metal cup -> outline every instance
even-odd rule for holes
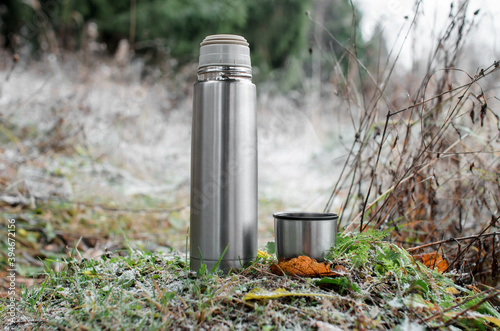
[[[318,261],[323,261],[328,250],[335,245],[338,214],[329,213],[316,213],[294,212],[282,212],[273,214],[274,218],[276,249],[277,259],[288,258],[294,258],[302,255],[306,255]]]

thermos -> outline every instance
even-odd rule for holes
[[[256,86],[251,82],[252,74],[249,45],[243,37],[235,35],[213,35],[205,38],[201,44],[197,80],[194,89],[192,129],[190,229],[190,262],[191,270],[197,271],[204,263],[209,271],[217,265],[219,269],[226,271],[232,268],[241,268],[256,257],[257,249],[257,140],[256,117]]]

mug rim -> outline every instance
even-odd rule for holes
[[[273,214],[274,219],[285,220],[307,221],[312,220],[335,220],[339,218],[338,214],[332,213],[310,212],[278,212]]]

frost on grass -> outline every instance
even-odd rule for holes
[[[153,253],[130,250],[127,256],[110,253],[97,259],[87,260],[67,259],[62,272],[46,269],[44,282],[40,287],[26,288],[22,291],[15,324],[10,324],[6,316],[1,317],[4,325],[27,329],[41,326],[45,329],[72,328],[82,327],[92,329],[170,328],[267,329],[278,328],[325,329],[377,329],[416,330],[445,327],[493,329],[500,324],[500,316],[490,302],[491,292],[478,292],[473,286],[455,284],[453,274],[442,274],[437,269],[432,270],[414,259],[403,249],[382,240],[384,233],[363,233],[338,236],[338,245],[329,252],[327,258],[334,266],[342,265],[347,272],[341,276],[310,278],[273,275],[269,267],[277,261],[272,254],[263,254],[247,269],[233,272],[226,276],[208,273],[197,275],[189,271],[186,256],[174,251]]]

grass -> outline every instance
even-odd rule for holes
[[[20,276],[28,276],[45,268],[43,263],[44,259],[59,260],[69,253],[72,245],[76,243],[86,258],[102,255],[105,249],[114,250],[124,248],[123,234],[132,237],[136,245],[142,249],[152,249],[167,248],[173,246],[179,248],[184,246],[184,232],[183,227],[179,228],[174,224],[179,211],[170,210],[157,203],[154,209],[148,206],[147,210],[157,211],[145,213],[144,209],[130,208],[109,207],[102,204],[75,203],[56,200],[37,203],[35,208],[28,207],[7,209],[8,213],[2,213],[3,218],[16,218],[16,231],[18,272]],[[3,240],[0,244],[0,265],[4,268],[7,258],[7,242]],[[155,231],[145,232],[143,228],[152,229],[164,229],[161,231]],[[8,229],[2,228],[0,232],[6,238]]]
[[[185,255],[174,251],[154,253],[129,247],[126,251],[109,252],[96,259],[82,259],[76,247],[69,257],[60,261],[65,265],[59,273],[48,266],[42,274],[44,279],[40,286],[22,288],[17,305],[17,316],[13,323],[9,323],[3,304],[1,320],[4,326],[22,330],[39,329],[109,329],[118,330],[141,329],[145,330],[199,328],[272,330],[277,329],[313,329],[322,325],[330,324],[350,329],[374,329],[403,328],[408,325],[440,329],[451,325],[462,328],[493,329],[500,324],[500,315],[488,301],[482,301],[490,292],[480,293],[473,287],[455,285],[452,274],[444,275],[417,262],[404,250],[381,239],[386,233],[368,233],[338,236],[339,244],[330,251],[327,258],[334,264],[344,266],[349,273],[345,277],[316,279],[281,277],[269,272],[270,264],[276,261],[273,254],[264,254],[245,270],[235,271],[224,276],[216,272],[197,275],[189,270]],[[245,297],[251,290],[275,294],[270,299],[252,300]]]

